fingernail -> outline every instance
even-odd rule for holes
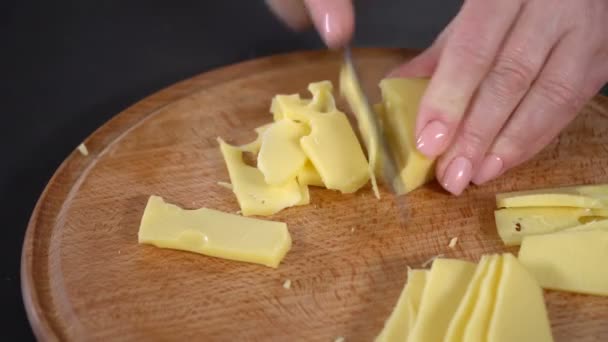
[[[343,35],[342,28],[339,21],[334,18],[331,14],[325,12],[323,22],[323,37],[327,45],[334,48],[342,44],[341,39]]]
[[[416,146],[419,151],[428,157],[432,158],[439,155],[444,147],[447,137],[448,129],[446,125],[439,121],[435,120],[428,123],[421,131],[416,142]]]
[[[501,158],[495,155],[487,155],[483,161],[477,173],[473,178],[473,183],[479,185],[489,181],[495,178],[499,175],[503,168],[503,162]]]
[[[472,165],[468,158],[462,157],[458,157],[453,159],[447,168],[444,175],[442,184],[444,188],[450,192],[455,195],[460,195],[469,184],[471,179],[472,173]]]

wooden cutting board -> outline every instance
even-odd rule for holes
[[[287,209],[269,218],[287,222],[295,243],[278,270],[137,244],[138,224],[149,195],[154,194],[187,208],[207,207],[235,213],[239,208],[233,194],[216,183],[229,180],[216,140],[218,135],[233,143],[244,143],[254,138],[253,128],[270,121],[269,106],[273,95],[298,92],[307,96],[306,88],[309,82],[330,79],[336,88],[341,55],[337,52],[319,51],[275,56],[247,62],[206,73],[163,90],[125,110],[96,131],[86,141],[90,155],[71,154],[49,182],[34,211],[25,238],[22,261],[23,296],[31,324],[39,339],[80,341],[161,340],[225,341],[229,340],[332,341],[341,335],[348,341],[370,341],[378,333],[392,309],[405,282],[407,266],[417,267],[438,254],[475,261],[484,253],[517,250],[504,248],[495,230],[493,218],[494,194],[500,191],[603,182],[608,182],[608,100],[599,96],[589,103],[573,124],[536,158],[488,185],[470,188],[460,197],[449,196],[433,183],[408,195],[409,221],[400,222],[395,198],[383,190],[381,200],[375,199],[369,186],[350,196],[313,188],[311,205]],[[546,299],[556,341],[608,341],[608,298],[546,291]],[[413,53],[399,50],[368,49],[354,52],[368,86],[378,100],[377,83],[387,71]],[[447,248],[450,238],[459,237],[455,249]],[[288,278],[293,283],[290,290],[281,286]]]

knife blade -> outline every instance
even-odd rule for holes
[[[368,159],[373,173],[378,162],[380,162],[381,166],[384,184],[386,184],[393,194],[398,195],[404,192],[405,187],[399,174],[399,170],[391,146],[387,141],[379,116],[374,111],[368,99],[363,90],[354,64],[350,47],[346,47],[344,51],[344,62],[340,71],[340,90],[356,117],[359,125],[359,130],[362,136],[368,152]]]

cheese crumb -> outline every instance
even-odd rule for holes
[[[220,181],[218,181],[217,184],[229,190],[233,190],[232,184],[226,182]]]
[[[350,231],[351,231],[352,234],[355,230],[355,229],[353,226]]]
[[[334,342],[344,342],[345,340],[345,338],[341,336],[340,336],[336,338]]]
[[[283,288],[288,289],[292,288],[291,287],[291,280],[287,279],[283,284]]]
[[[439,258],[444,257],[444,254],[439,254],[437,255],[432,257],[426,261],[420,266],[423,268],[425,268],[432,263],[435,259]]]
[[[455,248],[456,245],[458,241],[458,237],[453,237],[450,241],[448,245],[448,247],[452,249]]]
[[[81,143],[78,147],[79,152],[84,156],[88,156],[88,150],[85,144],[83,143]]]

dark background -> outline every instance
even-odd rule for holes
[[[33,336],[25,315],[20,290],[19,267],[22,241],[29,216],[44,186],[60,163],[82,140],[114,115],[133,103],[160,89],[213,68],[266,55],[304,49],[323,49],[324,45],[314,31],[298,34],[289,31],[270,14],[262,0],[234,0],[160,1],[156,0],[54,1],[3,0],[0,4],[0,203],[3,221],[0,255],[0,310],[9,318],[2,321],[1,337],[5,340],[32,340]],[[425,48],[458,10],[461,0],[361,0],[356,3],[357,29],[354,46],[364,46]]]

